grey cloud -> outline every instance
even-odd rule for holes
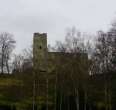
[[[75,26],[82,31],[93,32],[98,31],[96,30],[101,29],[106,30],[108,27],[111,21],[114,17],[115,16],[116,6],[115,8],[116,1],[114,0],[64,0],[0,0],[0,31],[7,31],[13,33],[18,43],[17,46],[18,46],[17,51],[29,45],[32,40],[32,34],[35,32],[47,32],[48,34],[49,43],[52,43],[56,41],[54,40],[64,40],[65,28],[70,27],[74,25]]]

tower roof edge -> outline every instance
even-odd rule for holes
[[[42,38],[42,36],[47,37],[47,33],[41,33],[35,32],[34,34],[34,38],[35,37],[41,36]]]

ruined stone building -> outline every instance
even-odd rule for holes
[[[33,49],[34,61],[34,66],[35,84],[35,95],[36,93],[40,96],[38,100],[38,101],[41,100],[41,103],[44,102],[44,105],[46,102],[46,107],[56,108],[55,107],[56,101],[57,95],[56,97],[57,83],[62,83],[61,85],[63,89],[63,86],[68,86],[67,87],[66,87],[67,91],[73,91],[68,89],[70,88],[71,89],[73,87],[68,87],[73,85],[70,85],[70,81],[69,83],[68,81],[66,85],[63,85],[63,82],[61,81],[65,80],[62,78],[67,78],[61,73],[66,73],[70,80],[70,72],[74,71],[72,72],[76,74],[78,73],[79,74],[81,75],[77,75],[77,77],[83,75],[81,76],[88,76],[88,58],[86,53],[79,53],[75,55],[74,53],[55,52],[48,52],[47,45],[47,34],[43,33],[44,34],[36,33],[34,35]],[[84,73],[79,73],[79,69],[80,65],[83,71],[84,69]],[[58,81],[58,76],[60,80],[60,82],[56,82]],[[78,80],[75,75],[75,79],[73,80]],[[86,74],[87,75],[84,75],[82,74]],[[39,104],[39,105],[43,105],[41,104]],[[69,77],[68,75],[69,73]]]
[[[44,34],[36,33],[35,32],[33,39],[33,70],[29,69],[29,71],[25,71],[22,73],[17,73],[9,75],[5,74],[6,75],[0,75],[0,109],[5,110],[33,110],[31,109],[40,110],[59,110],[59,104],[58,100],[61,100],[61,96],[65,95],[65,97],[70,96],[72,95],[74,87],[73,86],[81,87],[83,87],[79,85],[81,80],[85,80],[87,78],[84,76],[88,76],[88,61],[87,54],[82,53],[78,54],[71,53],[55,52],[48,52],[47,45],[47,34],[43,33]],[[26,62],[28,62],[26,59],[25,66],[26,70],[31,65]],[[67,99],[63,98],[62,102],[64,103],[64,106]],[[69,82],[75,81],[74,84],[73,84]],[[87,75],[82,75],[85,74]]]
[[[55,52],[49,52],[47,48],[47,34],[43,33],[44,34],[36,33],[35,33],[33,37],[33,62],[30,62],[27,58],[24,62],[24,71],[18,72],[17,74],[17,71],[12,74],[1,74],[0,77],[0,110],[76,110],[80,109],[81,110],[85,110],[84,106],[85,108],[86,106],[86,110],[91,110],[89,109],[97,110],[101,110],[105,108],[106,104],[105,105],[104,94],[104,74],[89,75],[88,73],[89,65],[89,61],[86,53],[77,53]],[[116,76],[115,72],[107,74],[108,82],[108,86],[110,94],[111,102],[113,110],[115,110],[116,94],[115,96],[116,90]],[[79,104],[79,108],[77,108],[77,104]],[[78,100],[79,103],[75,102]]]

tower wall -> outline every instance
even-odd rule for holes
[[[38,106],[37,105],[38,110],[42,110],[42,108],[47,106],[48,105],[47,102],[47,94],[48,96],[47,89],[47,84],[48,86],[47,81],[47,34],[43,33],[44,34],[36,33],[34,34],[33,51],[33,56],[34,60],[33,58],[34,68],[34,82],[35,80],[34,86],[35,92],[34,90],[35,94],[34,92],[35,96],[35,102]]]
[[[34,40],[33,46],[34,44],[33,48],[34,62],[34,67],[35,69],[39,69],[39,71],[46,71],[46,67],[47,61],[46,63],[47,55],[47,34],[45,33],[42,34],[38,33],[34,33],[34,38],[33,42]]]

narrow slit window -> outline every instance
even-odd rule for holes
[[[38,47],[41,49],[42,49],[42,46]]]

